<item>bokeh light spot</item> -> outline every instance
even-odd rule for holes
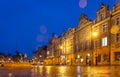
[[[44,36],[42,35],[37,35],[37,41],[39,42],[43,42],[44,40]]]
[[[40,31],[43,35],[44,34],[48,31],[47,30],[46,26],[42,25],[41,27],[40,25]]]
[[[85,8],[87,5],[87,0],[79,0],[79,7],[81,8]]]

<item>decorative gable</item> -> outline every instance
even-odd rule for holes
[[[97,20],[96,18],[97,22],[98,22],[104,19],[109,16],[108,6],[107,6],[102,3],[98,11],[97,12]]]
[[[77,29],[81,29],[85,27],[91,23],[91,19],[90,21],[85,14],[81,14],[79,21],[79,24]]]

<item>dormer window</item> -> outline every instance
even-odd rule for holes
[[[102,20],[108,16],[110,14],[106,14],[109,13],[108,10],[108,6],[106,6],[102,3],[101,7],[100,8],[97,12],[97,15],[98,19],[97,20],[98,22]]]
[[[104,14],[100,14],[99,19],[100,21],[104,19]]]

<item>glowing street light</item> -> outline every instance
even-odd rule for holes
[[[87,56],[89,57],[90,55],[88,52]]]
[[[42,56],[40,53],[39,57],[41,58]]]
[[[49,53],[51,52],[47,51],[47,55],[51,54]]]
[[[61,49],[63,49],[63,46],[58,47]]]
[[[80,57],[80,55],[77,55],[78,60]]]
[[[95,56],[96,66],[97,64],[98,60],[97,62],[98,58],[97,47],[95,45],[96,49],[96,53]],[[95,38],[96,36],[97,38],[98,34],[97,32],[93,32],[92,36],[93,35]]]
[[[98,35],[97,32],[93,32],[93,36],[96,37]]]

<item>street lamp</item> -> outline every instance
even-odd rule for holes
[[[95,43],[97,42],[94,43],[96,49],[95,58],[96,66],[98,63],[98,58],[97,47]],[[98,33],[97,32],[93,32],[92,36],[93,35],[95,37],[99,36],[98,35]]]
[[[80,57],[80,55],[77,55],[78,60]]]
[[[63,46],[58,47],[62,50],[63,48]]]
[[[97,32],[93,32],[93,36],[96,37],[98,35]]]
[[[90,55],[88,52],[87,56],[89,57]]]

